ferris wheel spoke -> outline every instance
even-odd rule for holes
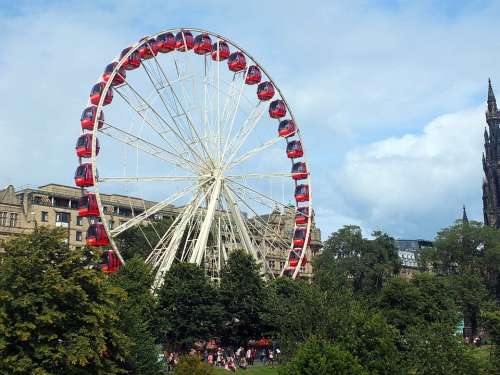
[[[172,132],[177,139],[181,143],[191,152],[193,158],[197,159],[198,162],[204,163],[208,168],[207,160],[203,158],[181,134],[168,122],[158,112],[128,81],[125,81],[125,85],[131,90],[141,103],[143,107],[136,109],[130,102],[121,92],[121,90],[115,89],[119,94],[150,127],[171,147],[175,149],[167,139],[166,139],[164,134]],[[148,120],[144,114],[145,110],[150,110],[163,125],[159,125]]]
[[[227,175],[226,178],[233,179],[249,179],[270,178],[288,178],[292,177],[292,173],[281,173],[277,172],[279,173],[255,173],[251,174],[235,175]]]
[[[281,140],[280,136],[275,138],[271,139],[256,147],[250,150],[242,155],[237,159],[229,164],[227,168],[231,168],[251,158],[255,155],[263,151],[272,146]]]
[[[103,134],[135,149],[137,148],[144,152],[185,170],[190,171],[193,169],[198,170],[202,167],[191,160],[187,159],[179,152],[175,153],[167,150],[135,135],[121,129],[105,121],[103,128],[97,130],[102,134]]]
[[[159,212],[167,207],[188,193],[196,188],[196,186],[189,186],[179,192],[173,194],[166,199],[154,205],[140,214],[136,216],[115,228],[110,231],[110,236],[115,237],[126,230],[131,228],[143,222],[151,216]]]
[[[295,209],[291,210],[289,206],[277,200],[250,187],[240,183],[234,179],[226,177],[226,181],[230,184],[233,184],[239,190],[245,190],[253,193],[257,196],[263,199],[264,201],[259,201],[254,197],[251,198],[254,200],[273,209],[273,206],[263,202],[268,201],[274,204],[274,206],[279,206],[283,208],[287,211],[294,211]]]
[[[226,166],[231,163],[233,159],[239,150],[253,130],[265,112],[265,105],[261,104],[264,102],[260,101],[257,105],[250,113],[237,133],[230,142],[228,148],[225,150],[230,153],[227,158]],[[226,160],[224,153],[222,160]]]
[[[102,177],[98,176],[98,182],[113,183],[126,183],[145,182],[168,181],[191,181],[198,180],[200,176],[141,176],[131,177],[133,176],[127,177]]]

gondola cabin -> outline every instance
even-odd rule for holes
[[[160,34],[156,39],[156,48],[158,52],[162,53],[166,53],[170,52],[174,50],[176,45],[175,37],[172,33],[168,32],[166,33]]]
[[[292,120],[283,120],[282,122],[281,120],[278,129],[278,135],[286,138],[295,135],[296,131],[296,127],[294,121]]]
[[[233,53],[229,56],[228,63],[228,69],[234,72],[238,72],[244,70],[246,66],[246,61],[245,57],[243,53],[239,51]]]
[[[308,223],[307,222],[309,217],[309,207],[305,206],[307,207],[299,207],[297,210],[295,217],[295,223],[299,225]]]
[[[91,133],[87,133],[82,135],[78,138],[76,145],[76,153],[78,157],[87,158],[91,157],[92,153],[92,142],[93,134]],[[99,141],[100,140],[96,139],[96,156],[98,155],[100,147],[99,145]]]
[[[289,266],[295,268],[299,263],[299,258],[289,259]],[[305,266],[307,263],[307,257],[305,257],[302,259],[301,266]]]
[[[302,162],[297,162],[293,164],[291,172],[293,180],[299,180],[306,179],[308,175],[308,172],[307,168],[306,163]]]
[[[89,187],[94,185],[93,181],[92,164],[90,163],[86,163],[79,165],[75,173],[75,185],[79,187]]]
[[[288,142],[286,150],[288,158],[295,158],[302,157],[303,155],[303,149],[300,141],[298,140]]]
[[[92,104],[97,105],[98,105],[99,102],[103,93],[104,88],[106,84],[105,82],[99,82],[94,85],[91,91],[90,96],[90,100]],[[107,105],[111,103],[113,99],[113,92],[112,87],[109,87],[103,102],[103,105]]]
[[[272,83],[268,81],[264,81],[266,82],[263,82],[258,85],[257,94],[259,100],[264,101],[270,100],[274,95],[275,91],[274,87]]]
[[[297,185],[295,191],[295,200],[298,202],[304,202],[309,201],[309,190],[308,185],[302,184],[301,185]]]
[[[139,55],[142,60],[147,60],[152,58],[157,55],[158,52],[157,47],[156,40],[152,38],[151,39],[144,41],[141,45],[137,50]]]
[[[306,228],[296,228],[294,233],[293,240],[293,245],[297,247],[302,247],[305,243],[306,232]],[[310,243],[310,238],[309,236],[308,242]]]
[[[81,124],[82,130],[88,130],[92,131],[94,126],[94,123],[97,111],[97,106],[93,105],[84,109],[81,116]],[[98,129],[101,129],[104,123],[104,115],[102,110],[99,116],[98,126]]]
[[[255,65],[251,65],[248,69],[245,81],[246,84],[251,85],[260,83],[262,77],[260,69]]]
[[[224,41],[218,41],[212,45],[212,49],[211,56],[212,60],[217,61],[222,61],[227,59],[230,55],[230,50],[228,44]]]
[[[111,84],[113,86],[124,84],[126,76],[125,70],[122,66],[117,72],[114,77]],[[106,67],[102,76],[103,81],[106,82],[108,81],[112,73],[118,64],[117,62],[113,62],[109,64]]]
[[[108,250],[103,252],[101,256],[102,263],[100,264],[100,268],[103,272],[108,273],[113,273],[118,271],[121,265],[121,262],[118,257],[114,252],[113,250]]]
[[[90,225],[87,231],[86,242],[87,245],[96,247],[103,246],[109,246],[110,243],[108,238],[103,223],[95,223]]]
[[[99,210],[96,197],[94,193],[87,193],[82,197],[80,198],[78,212],[79,216],[86,217],[92,216],[96,217],[100,216]]]
[[[284,117],[286,114],[286,106],[284,101],[282,100],[275,100],[270,104],[269,109],[269,114],[271,118],[278,119]]]
[[[192,33],[189,31],[181,31],[176,34],[175,38],[176,44],[176,49],[181,52],[184,52],[193,48],[194,44],[194,39]]]
[[[194,42],[193,50],[196,54],[203,55],[211,52],[212,50],[212,42],[210,36],[207,34],[200,34],[195,37]]]
[[[139,68],[141,64],[141,60],[139,55],[137,51],[134,51],[134,52],[130,54],[126,60],[122,63],[122,67],[126,70],[133,70]],[[132,49],[132,47],[128,47],[123,50],[122,51],[120,55],[120,62],[126,54]]]

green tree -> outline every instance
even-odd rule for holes
[[[333,290],[347,287],[352,288],[355,293],[367,296],[372,296],[380,291],[387,280],[399,273],[400,262],[393,238],[381,232],[374,232],[372,240],[364,239],[360,228],[356,226],[345,226],[331,235],[325,244],[323,253],[316,257],[314,261],[315,273],[315,282],[324,290]]]
[[[215,375],[215,370],[209,365],[201,361],[200,357],[193,355],[185,355],[180,358],[178,363],[174,370],[173,375]]]
[[[164,284],[158,292],[158,318],[157,325],[158,339],[163,343],[167,343],[175,349],[186,350],[190,349],[197,340],[206,340],[216,335],[219,331],[223,316],[223,310],[218,301],[218,291],[214,284],[208,279],[201,267],[190,263],[179,262],[173,264],[171,268],[165,275]]]
[[[497,370],[500,370],[500,309],[495,309],[495,310],[483,312],[482,318],[484,325],[488,332],[493,343],[494,365]]]
[[[121,233],[115,241],[120,249],[122,255],[126,261],[133,258],[135,256],[139,256],[145,259],[150,252],[152,247],[158,240],[158,233],[165,233],[171,225],[173,221],[171,218],[163,218],[163,219],[131,228]]]
[[[234,345],[241,345],[246,344],[249,339],[254,339],[260,337],[265,330],[263,317],[265,312],[266,304],[266,298],[264,282],[260,275],[260,269],[252,256],[240,250],[231,253],[226,264],[222,270],[221,274],[220,289],[220,300],[225,312],[223,331],[223,340],[225,344]]]
[[[125,359],[127,370],[132,373],[138,375],[147,375],[160,374],[162,367],[160,362],[158,362],[158,357],[161,352],[155,343],[155,338],[153,334],[152,318],[154,317],[157,307],[157,301],[150,291],[153,280],[153,276],[150,268],[140,257],[136,256],[127,262],[111,279],[114,284],[124,290],[127,294],[127,299],[118,306],[118,313],[120,317],[119,325],[129,338],[130,350]]]
[[[370,373],[365,370],[358,359],[350,353],[341,347],[319,339],[312,335],[299,349],[295,355],[289,363],[279,369],[279,374],[288,375],[367,375]]]
[[[67,232],[39,227],[31,234],[13,239],[5,243],[5,252],[0,254],[0,358],[0,373],[18,374],[121,374],[127,346],[125,334],[118,328],[117,304],[123,300],[123,292],[112,285],[104,274],[93,267],[99,260],[87,249],[70,251],[64,242]]]

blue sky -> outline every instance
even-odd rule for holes
[[[487,79],[491,77],[500,95],[500,35],[496,26],[500,12],[500,1],[316,1],[305,6],[303,1],[248,2],[220,1],[148,1],[100,1],[86,2],[30,1],[0,2],[0,41],[4,49],[0,56],[0,94],[2,98],[0,185],[44,184],[50,182],[71,184],[75,163],[73,148],[78,132],[78,120],[90,87],[107,63],[123,48],[141,37],[164,29],[183,26],[204,28],[226,36],[243,46],[268,70],[285,94],[299,121],[308,152],[314,186],[317,222],[325,237],[343,224],[360,224],[368,235],[372,229],[381,229],[399,238],[433,238],[436,232],[460,216],[462,203],[467,206],[471,218],[481,220],[481,159]]]

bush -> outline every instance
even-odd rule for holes
[[[368,373],[361,365],[356,357],[344,350],[339,346],[316,338],[315,336],[311,336],[305,344],[301,346],[290,362],[279,370],[279,375],[367,375]]]
[[[206,363],[202,362],[198,356],[190,355],[185,356],[181,357],[173,373],[175,375],[215,375],[214,369]]]

